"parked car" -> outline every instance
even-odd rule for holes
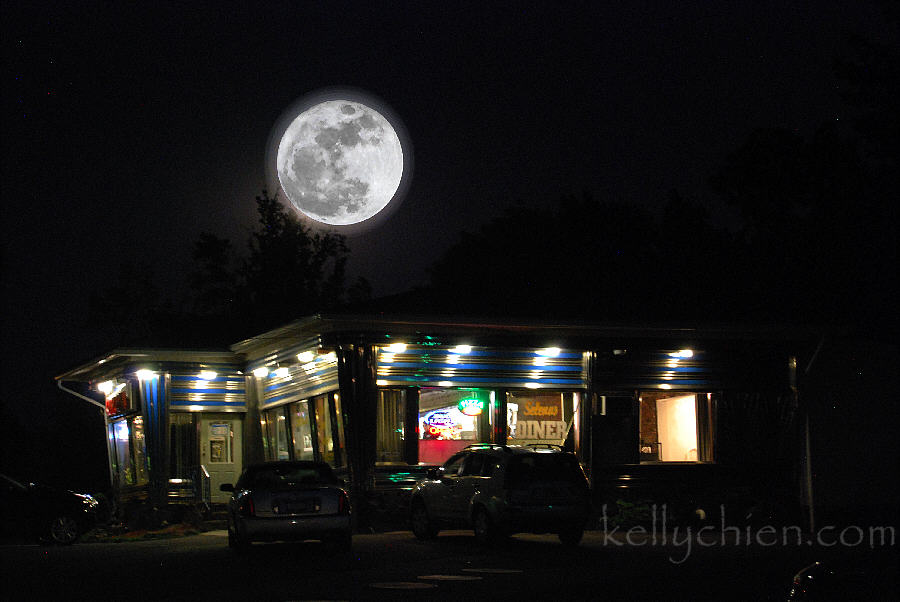
[[[590,512],[590,491],[584,472],[576,457],[560,448],[494,445],[473,445],[454,455],[439,468],[431,469],[427,478],[419,482],[411,495],[410,508],[413,533],[420,539],[434,538],[442,527],[471,527],[480,543],[491,543],[499,537],[519,532],[556,533],[565,545],[577,545],[581,540]]]
[[[251,542],[266,541],[291,541],[318,539],[349,551],[352,541],[351,508],[349,496],[341,480],[337,478],[329,465],[323,462],[303,461],[279,461],[252,465],[242,472],[236,484],[222,484],[219,489],[233,493],[227,505],[228,545],[238,550],[245,550]]]
[[[99,502],[91,496],[32,483],[24,484],[8,476],[0,474],[0,519],[5,534],[28,537],[46,542],[66,545],[74,543],[80,535],[91,529],[95,525]]]
[[[835,558],[825,562],[818,561],[801,569],[794,577],[787,599],[791,601],[819,602],[853,600],[882,600],[895,599],[898,585],[897,558],[894,550],[890,549],[878,554],[851,554],[841,559]]]

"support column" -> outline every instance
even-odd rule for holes
[[[141,394],[142,411],[145,422],[145,435],[149,473],[149,502],[154,507],[163,507],[167,502],[168,470],[166,436],[168,428],[168,407],[166,394],[168,382],[168,374],[154,374],[153,376],[139,381]]]
[[[495,406],[492,410],[494,413],[494,426],[492,436],[492,442],[503,445],[507,444],[508,440],[507,409],[507,399],[508,393],[507,389],[497,389],[495,392]]]
[[[405,394],[404,441],[404,458],[407,464],[414,465],[418,464],[418,444],[419,434],[418,430],[419,400],[419,387],[408,387]]]
[[[261,429],[260,402],[260,385],[257,377],[250,373],[245,376],[246,405],[247,409],[243,426],[244,432],[242,439],[243,465],[246,466],[265,461],[263,442],[264,434]]]
[[[339,344],[336,350],[342,409],[347,440],[346,445],[348,465],[350,472],[350,491],[358,526],[368,526],[368,500],[374,489],[374,469],[376,446],[376,406],[377,400],[375,347],[361,340],[357,343]]]

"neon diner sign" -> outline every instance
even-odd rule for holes
[[[459,411],[468,416],[475,416],[481,414],[484,408],[484,402],[476,398],[469,398],[458,401],[458,407]]]

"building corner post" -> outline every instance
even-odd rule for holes
[[[377,390],[375,346],[361,340],[354,343],[344,343],[337,346],[336,352],[338,359],[338,376],[347,441],[348,466],[350,470],[350,486],[352,502],[356,513],[358,527],[367,527],[370,519],[368,504],[374,490],[375,434],[373,427],[376,421]]]

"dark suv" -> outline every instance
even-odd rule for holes
[[[556,533],[565,545],[577,545],[580,541],[590,513],[590,499],[589,486],[583,470],[575,455],[547,445],[542,447],[492,445],[471,445],[450,458],[439,468],[429,470],[428,477],[417,484],[411,495],[411,519],[414,534],[420,539],[434,538],[442,527],[472,527],[479,542],[490,543],[499,537],[519,532]]]

